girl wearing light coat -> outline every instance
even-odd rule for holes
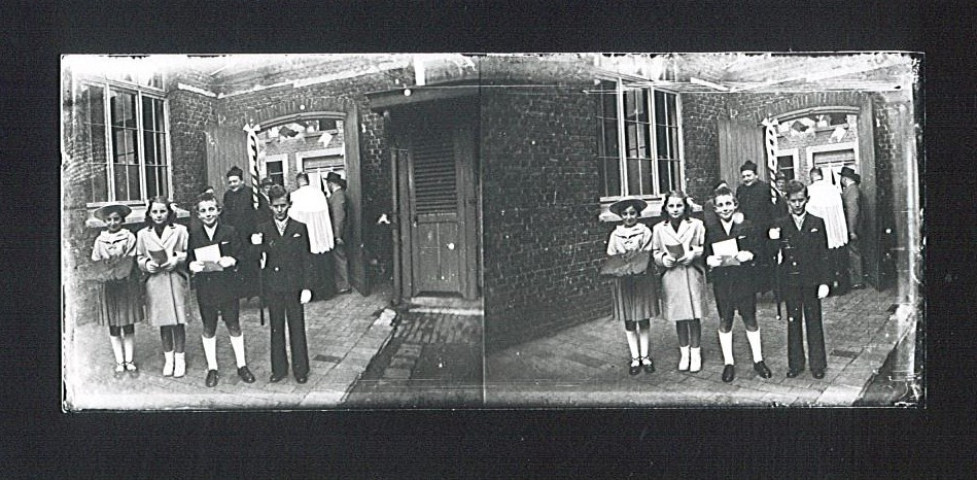
[[[140,269],[148,274],[145,284],[146,311],[148,323],[160,328],[165,361],[163,371],[164,376],[182,377],[185,373],[185,325],[187,321],[187,298],[189,290],[188,273],[186,269],[188,234],[186,227],[174,223],[176,214],[171,204],[163,196],[150,200],[146,216],[146,226],[138,232],[136,245],[137,263]],[[166,259],[160,263],[153,257],[153,252],[163,252]]]
[[[680,348],[679,370],[697,372],[701,369],[701,319],[704,315],[706,286],[705,271],[702,258],[705,230],[702,221],[690,217],[691,207],[687,196],[682,191],[670,191],[664,199],[665,220],[654,226],[652,238],[652,254],[654,262],[665,270],[661,280],[662,290],[663,316],[667,320],[675,322]]]

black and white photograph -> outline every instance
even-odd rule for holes
[[[922,405],[926,395],[923,335],[921,157],[923,151],[921,53],[862,52],[279,54],[76,54],[61,56],[63,410],[266,410],[657,407],[882,407]]]

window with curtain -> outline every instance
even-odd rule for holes
[[[636,88],[616,80],[602,80],[598,92],[598,148],[601,165],[602,199],[609,200],[625,196],[654,197],[681,186],[682,170],[679,99],[677,94],[646,88]]]

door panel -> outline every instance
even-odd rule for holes
[[[246,172],[250,172],[250,167],[247,152],[247,137],[245,132],[241,127],[213,125],[205,130],[207,154],[207,184],[213,187],[217,198],[222,198],[226,188],[225,174],[233,166],[237,166]],[[250,175],[245,175],[244,183],[250,188]]]
[[[410,190],[413,268],[412,291],[414,295],[425,292],[440,293],[463,293],[459,275],[463,259],[464,249],[460,248],[459,227],[459,181],[457,161],[454,149],[454,136],[451,127],[440,128],[434,124],[429,128],[418,128],[411,137],[412,146],[409,158]]]
[[[739,122],[729,119],[718,119],[720,168],[720,179],[727,181],[733,191],[740,182],[740,174],[739,167],[749,159],[758,165],[757,175],[762,180],[769,183],[769,179],[764,141],[764,130],[762,126],[749,122]]]
[[[370,295],[370,286],[367,275],[366,258],[364,254],[363,225],[362,187],[359,136],[359,123],[358,110],[355,103],[349,101],[344,127],[347,189],[346,188],[347,204],[348,242],[347,250],[348,260],[349,279],[351,286],[363,295]]]

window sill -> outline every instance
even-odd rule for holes
[[[137,224],[141,224],[145,221],[146,207],[144,204],[139,204],[135,205],[128,205],[133,211],[127,216],[123,222],[125,226],[131,226]],[[86,228],[97,229],[101,229],[107,226],[103,221],[94,216],[94,210],[105,204],[88,205],[88,217],[85,222]],[[177,207],[175,210],[177,214],[177,219],[189,218],[191,212]]]
[[[661,218],[663,214],[663,197],[654,197],[652,198],[643,198],[649,205],[639,214],[639,219],[645,220]],[[609,211],[609,206],[614,203],[618,199],[602,199],[600,203],[600,212],[597,219],[602,223],[616,223],[622,221],[621,217]],[[692,213],[698,213],[702,211],[702,206],[693,203]]]

